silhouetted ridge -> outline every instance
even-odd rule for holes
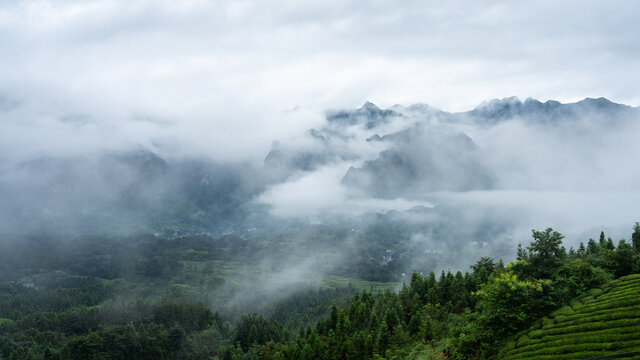
[[[350,110],[328,111],[326,117],[328,122],[347,126],[351,126],[361,124],[367,129],[371,129],[383,124],[387,124],[393,117],[402,117],[402,114],[393,110],[388,109],[382,110],[374,104],[368,101],[359,108],[355,110]]]
[[[472,118],[480,123],[491,124],[501,121],[518,118],[540,122],[554,122],[566,120],[574,121],[588,117],[595,120],[614,117],[638,115],[637,110],[629,106],[616,103],[602,97],[596,99],[592,98],[586,98],[578,102],[563,104],[557,101],[549,100],[544,103],[532,98],[528,98],[523,102],[516,97],[511,97],[500,99],[494,99],[483,103],[472,110],[461,114]]]

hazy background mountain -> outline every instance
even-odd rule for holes
[[[172,141],[154,141],[150,147],[135,143],[90,149],[70,155],[52,153],[13,158],[5,151],[0,172],[0,224],[3,234],[87,234],[126,235],[148,233],[170,237],[200,234],[219,236],[233,234],[249,239],[281,238],[294,243],[300,259],[325,252],[349,254],[380,267],[398,262],[392,273],[397,276],[417,266],[426,270],[461,266],[484,254],[512,254],[517,242],[527,242],[529,229],[552,226],[569,234],[569,245],[584,239],[585,230],[592,236],[604,228],[614,236],[626,237],[640,193],[638,182],[640,147],[635,136],[640,129],[640,110],[603,99],[589,99],[569,104],[509,98],[488,101],[468,112],[448,113],[423,104],[382,109],[367,101],[361,108],[327,111],[325,122],[296,136],[275,141],[261,163],[172,152]],[[332,269],[341,268],[340,256],[331,258]],[[376,243],[363,251],[362,243]],[[329,227],[331,235],[319,236]]]

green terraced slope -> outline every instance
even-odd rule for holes
[[[593,357],[640,351],[640,273],[613,280],[601,289],[594,289],[587,295],[581,297],[554,313],[548,318],[541,319],[538,323],[509,343],[499,354],[498,359],[583,359]],[[640,359],[639,354],[626,359]]]

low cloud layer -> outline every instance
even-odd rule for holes
[[[344,138],[347,145],[342,146],[351,150],[352,157],[345,161],[335,154],[326,158],[327,165],[305,169],[304,173],[271,187],[258,198],[259,202],[269,205],[272,216],[294,218],[334,213],[353,216],[371,212],[399,211],[408,214],[411,208],[425,206],[438,213],[465,219],[459,224],[475,230],[493,222],[506,227],[500,237],[515,246],[514,241],[527,242],[531,228],[553,227],[568,234],[568,244],[573,246],[605,228],[615,238],[627,238],[630,224],[638,220],[634,208],[638,201],[640,169],[635,160],[640,156],[640,149],[635,139],[640,130],[640,110],[601,99],[589,99],[573,104],[540,103],[533,100],[504,99],[483,105],[468,113],[448,113],[424,106],[397,107],[391,112],[374,107],[362,118],[369,104],[337,118],[329,117],[326,126],[314,132],[320,138],[335,136],[336,119],[341,119],[344,132],[367,135]],[[308,150],[300,159],[318,159],[317,153],[328,153],[322,147]],[[358,151],[374,143],[379,155]]]
[[[340,182],[350,165],[345,163],[341,166],[331,166],[323,167],[311,173],[294,180],[273,186],[259,197],[258,201],[270,205],[272,215],[283,217],[299,217],[322,218],[326,216],[355,216],[372,212],[405,211],[417,206],[432,207],[430,202],[422,200],[395,199],[391,200],[386,199],[364,198],[350,194]]]

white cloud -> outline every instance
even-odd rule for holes
[[[304,123],[282,113],[299,105],[318,118],[326,108],[354,107],[369,99],[385,107],[399,103],[426,102],[448,110],[465,110],[488,98],[515,95],[568,101],[590,96],[603,96],[636,105],[640,102],[635,86],[640,80],[640,46],[637,42],[639,6],[628,2],[491,2],[375,1],[322,1],[300,2],[274,1],[61,1],[27,0],[0,3],[0,67],[0,94],[37,108],[36,114],[67,113],[99,117],[105,126],[119,129],[138,116],[166,119],[173,125],[160,129],[132,126],[123,131],[127,136],[143,142],[151,136],[179,136],[182,142],[192,142],[216,157],[261,157],[273,138],[284,138],[316,120]],[[4,122],[13,120],[1,113]],[[0,142],[10,141],[5,134]]]
[[[297,179],[274,186],[261,195],[257,201],[271,206],[271,213],[276,216],[283,217],[316,217],[340,215],[347,215],[354,216],[369,212],[404,211],[417,206],[432,207],[432,204],[426,201],[417,201],[402,199],[387,200],[355,197],[339,184],[351,164],[343,163],[344,164],[325,166],[311,173],[306,174]]]
[[[640,198],[640,191],[596,191],[586,192],[556,191],[508,191],[493,190],[452,193],[443,193],[433,194],[436,203],[443,203],[463,209],[468,212],[476,211],[512,221],[515,226],[514,237],[520,241],[527,240],[532,228],[540,230],[549,227],[556,229],[567,236],[566,245],[576,247],[580,241],[585,241],[590,237],[596,237],[601,229],[605,229],[608,235],[617,240],[624,238],[629,239],[633,222],[638,221],[635,209]]]

